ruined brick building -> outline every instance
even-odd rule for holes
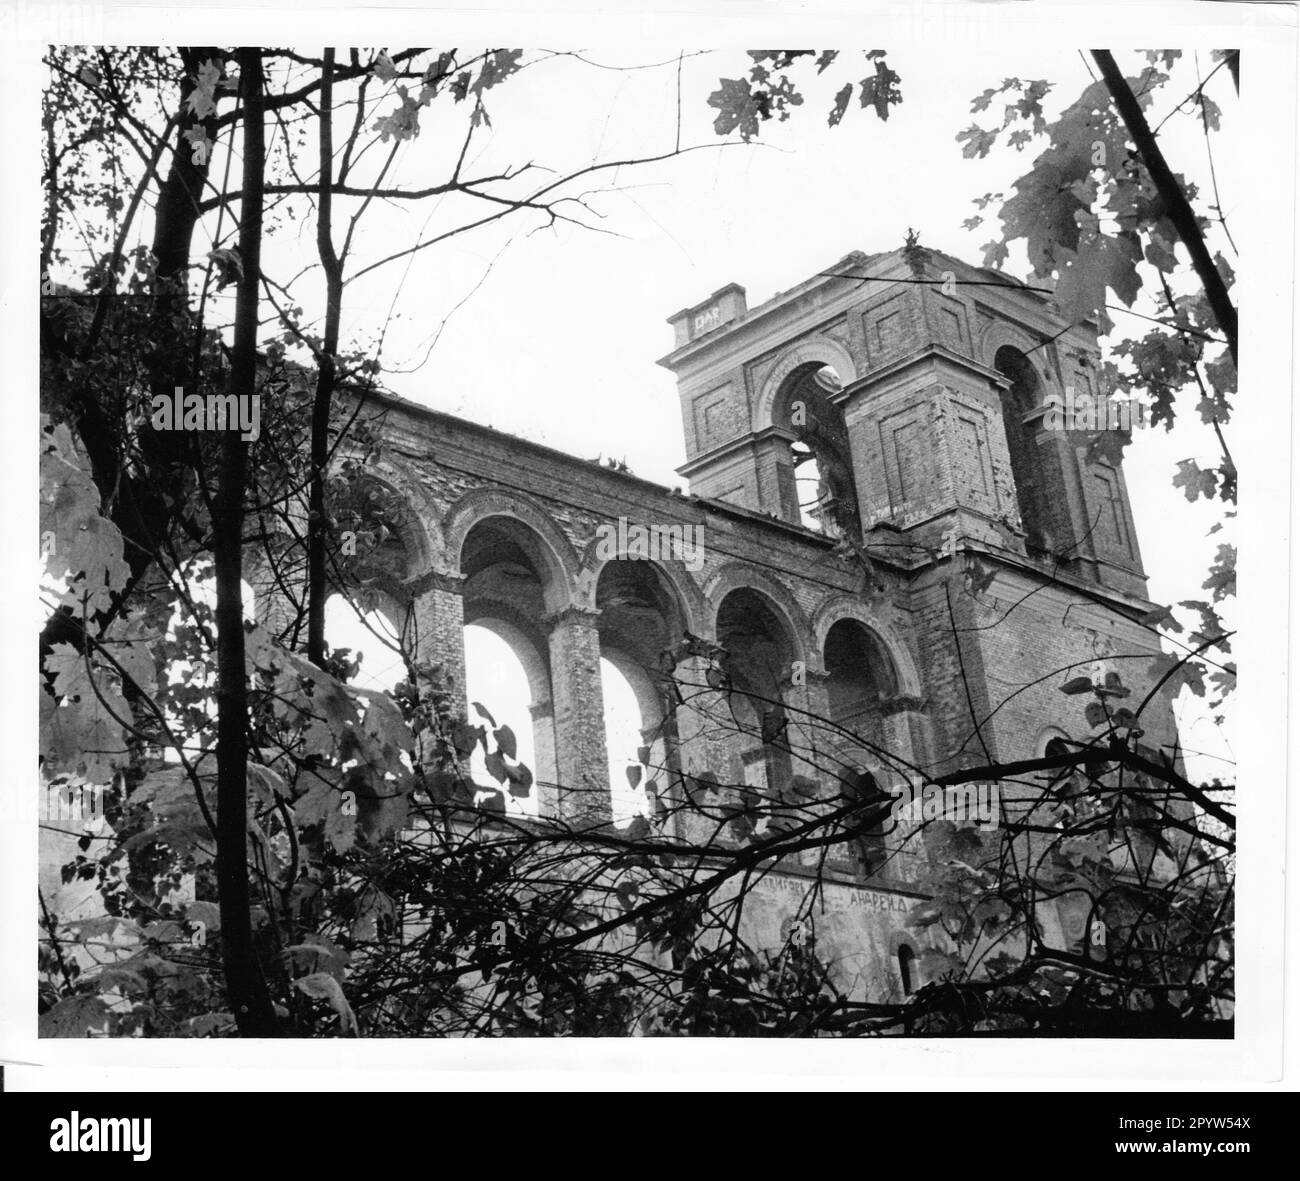
[[[409,600],[422,651],[465,682],[463,628],[476,623],[505,639],[527,670],[540,809],[598,814],[610,790],[600,666],[604,656],[635,688],[652,764],[773,793],[818,778],[818,761],[772,750],[755,718],[724,735],[680,716],[671,720],[653,674],[661,654],[689,634],[728,649],[742,698],[786,702],[793,747],[826,753],[887,785],[896,778],[880,748],[928,774],[1043,754],[1054,739],[1089,736],[1078,701],[1059,692],[1062,681],[1096,666],[1116,669],[1140,700],[1158,643],[1137,619],[1150,608],[1122,467],[1090,456],[1083,438],[1042,427],[1044,397],[1072,388],[1098,393],[1096,328],[1063,323],[1048,296],[936,252],[907,248],[879,255],[854,254],[753,309],[734,283],[669,318],[676,340],[661,363],[678,378],[689,494],[401,400],[381,397],[383,451],[370,476],[409,506],[390,544],[403,575],[392,597]],[[818,905],[819,947],[832,950],[867,996],[894,997],[917,987],[919,941],[904,919],[917,897],[905,857],[867,856],[826,863]],[[779,944],[807,885],[797,864],[770,875],[756,888],[747,920],[757,943]],[[609,537],[634,526],[701,539],[700,560],[610,552]],[[1174,743],[1172,715],[1163,701],[1144,716],[1145,742],[1155,749]],[[1062,908],[1056,918],[1070,939],[1079,917]],[[808,719],[834,723],[830,738]]]

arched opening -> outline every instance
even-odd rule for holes
[[[414,654],[402,648],[408,643],[405,579],[411,570],[413,541],[409,527],[409,511],[403,496],[365,470],[346,466],[331,476],[327,486],[327,510],[334,531],[326,563],[331,589],[325,603],[325,641],[331,656],[347,651],[346,660],[360,659],[350,681],[359,687],[390,693],[406,675],[406,657]],[[307,624],[304,617],[298,637],[305,642]]]
[[[747,587],[731,591],[720,604],[717,619],[718,643],[726,650],[725,667],[729,681],[727,699],[730,715],[731,785],[742,785],[750,791],[777,803],[792,790],[792,764],[788,738],[785,693],[793,668],[794,648],[784,624],[763,595]]]
[[[915,991],[918,983],[916,967],[916,954],[913,948],[907,944],[903,944],[898,948],[897,957],[901,984],[904,996],[911,996]]]
[[[875,745],[884,745],[886,736],[883,731],[884,702],[898,693],[898,676],[892,659],[878,636],[856,619],[840,619],[829,628],[823,647],[823,658],[826,671],[830,721],[847,737],[851,735]]]
[[[399,599],[401,581],[412,572],[412,555],[418,548],[411,526],[411,510],[402,494],[364,470],[358,471],[349,468],[332,476],[327,487],[327,508],[334,531],[329,562],[331,577],[338,584],[375,587]]]
[[[885,705],[900,690],[896,666],[879,637],[859,620],[848,618],[837,620],[827,631],[822,653],[827,676],[826,687],[831,742],[839,763],[840,792],[852,802],[870,806],[873,812],[889,802],[890,796],[877,774],[864,768],[865,761],[875,762],[874,750],[889,749],[892,742],[885,725]],[[886,841],[886,814],[882,811],[878,820],[864,828],[858,823],[858,835],[836,860],[840,869],[865,878],[887,873],[891,860]]]
[[[379,605],[368,606],[366,597],[352,598],[336,592],[327,598],[325,608],[325,639],[330,654],[336,656],[346,651],[345,660],[360,659],[356,671],[350,680],[356,687],[388,693],[406,676],[406,665],[401,649],[399,627]]]
[[[625,826],[636,816],[648,816],[650,812],[647,784],[655,781],[655,768],[643,735],[642,708],[633,684],[616,663],[603,656],[600,663],[611,798],[611,817],[616,826]]]
[[[483,620],[464,628],[466,663],[466,710],[471,725],[485,725],[490,732],[507,725],[515,738],[515,756],[506,760],[512,764],[523,764],[537,777],[536,747],[532,722],[533,691],[525,665],[505,635],[510,631],[501,621]],[[538,793],[535,789],[522,796],[515,796],[488,771],[484,746],[478,743],[469,760],[468,773],[479,792],[474,802],[481,803],[488,794],[497,794],[506,812],[524,815],[538,815]],[[496,741],[490,747],[497,750]]]
[[[510,517],[490,517],[476,523],[467,533],[460,552],[463,589],[466,697],[471,725],[490,724],[474,707],[476,701],[490,716],[496,727],[507,725],[516,738],[516,760],[529,766],[535,785],[525,797],[515,797],[488,772],[481,745],[471,758],[470,769],[477,787],[502,793],[507,811],[537,814],[544,806],[542,792],[556,787],[555,733],[546,618],[551,573],[541,541],[527,526]]]
[[[1037,427],[1033,412],[1041,407],[1040,379],[1027,356],[1013,346],[1002,346],[995,354],[994,367],[1011,381],[1011,389],[1002,391],[1001,401],[1003,421],[1019,510],[1028,548],[1042,550],[1051,546],[1050,514],[1047,505],[1054,490],[1063,494],[1063,490],[1050,488],[1036,439]]]
[[[773,406],[773,424],[788,430],[793,438],[788,459],[778,460],[778,479],[788,479],[788,488],[782,488],[782,502],[792,502],[786,517],[832,536],[856,536],[862,531],[847,428],[835,398],[842,388],[842,380],[834,367],[813,362],[796,369],[782,386]],[[784,476],[784,464],[788,464],[790,476]]]
[[[611,803],[615,823],[627,822],[634,815],[648,815],[653,805],[652,794],[666,792],[678,767],[675,718],[671,709],[670,680],[663,663],[664,653],[674,648],[685,632],[684,614],[667,576],[652,562],[636,560],[611,560],[602,567],[596,589],[607,746],[610,767]]]

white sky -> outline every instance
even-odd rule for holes
[[[387,385],[409,398],[581,456],[624,458],[636,474],[667,484],[684,483],[674,472],[685,458],[673,376],[654,362],[673,347],[665,317],[733,280],[746,287],[751,308],[802,281],[852,250],[892,250],[914,226],[925,244],[977,263],[997,224],[964,230],[975,196],[1001,191],[1026,170],[1036,149],[1020,154],[998,146],[985,161],[965,160],[954,136],[972,121],[969,99],[1006,77],[1045,78],[1057,84],[1048,104],[1072,101],[1089,79],[1080,53],[1039,49],[961,56],[904,44],[890,51],[890,64],[902,76],[903,102],[885,123],[856,108],[837,129],[825,126],[831,95],[844,79],[861,77],[860,58],[846,51],[787,124],[765,123],[758,144],[720,146],[706,101],[721,76],[740,76],[749,59],[734,49],[685,58],[681,70],[682,144],[708,148],[659,164],[626,168],[583,186],[611,189],[589,199],[601,231],[519,222],[479,230],[365,277],[348,290],[346,331],[364,342],[396,300],[384,352]],[[494,134],[469,160],[469,172],[534,161],[560,170],[665,151],[676,141],[677,49],[665,48],[541,60],[487,96]],[[1189,401],[1176,432],[1137,431],[1124,465],[1153,599],[1165,603],[1205,596],[1199,585],[1221,535],[1206,538],[1219,508],[1189,503],[1170,483],[1177,460],[1193,456],[1212,467],[1218,448],[1196,419]],[[358,238],[358,259],[379,258],[466,211],[451,204],[430,216],[428,208],[371,210]],[[449,141],[439,116],[400,151],[392,174],[411,185],[437,175]],[[1192,119],[1175,115],[1160,134],[1173,167],[1209,189],[1204,137]],[[1213,140],[1222,201],[1230,228],[1235,205],[1231,82],[1223,69],[1209,88],[1224,110],[1223,132]],[[1222,734],[1195,699],[1179,707],[1187,747],[1228,758]],[[1156,122],[1196,85],[1196,64],[1187,55],[1155,104]],[[297,271],[314,247],[305,222],[301,238],[284,240],[285,271]],[[1116,338],[1145,332],[1144,322],[1115,312]],[[1232,775],[1231,769],[1203,761],[1199,773]],[[301,283],[304,306],[314,307],[311,276]],[[1136,69],[1136,55],[1120,55],[1121,67]],[[1212,63],[1200,52],[1202,74]]]
[[[384,330],[384,383],[408,398],[585,457],[616,457],[641,476],[666,484],[685,484],[674,470],[685,460],[679,406],[673,376],[654,362],[673,347],[666,316],[735,280],[745,287],[752,308],[858,248],[869,253],[895,248],[913,226],[925,244],[977,264],[998,223],[963,229],[981,194],[1007,191],[1040,147],[1019,154],[999,145],[986,160],[964,160],[955,134],[972,122],[970,98],[1007,77],[1053,81],[1048,114],[1074,99],[1090,78],[1081,52],[1038,47],[960,54],[913,42],[893,43],[888,60],[902,78],[903,101],[885,123],[854,106],[835,130],[824,119],[835,89],[867,72],[858,51],[845,51],[823,79],[799,73],[808,100],[787,123],[764,123],[759,141],[748,145],[717,139],[706,100],[722,77],[743,76],[749,61],[741,50],[688,51],[679,68],[676,47],[582,51],[577,57],[530,52],[526,69],[486,95],[493,130],[475,136],[462,175],[491,174],[531,163],[560,175],[591,164],[665,153],[679,143],[701,149],[662,163],[611,170],[573,188],[590,208],[569,208],[595,229],[543,225],[533,213],[473,231],[363,276],[345,290],[343,344],[371,345]],[[1223,534],[1207,538],[1220,506],[1189,503],[1170,482],[1178,459],[1214,466],[1218,447],[1192,411],[1192,396],[1175,431],[1137,431],[1124,466],[1154,602],[1204,598],[1199,584]],[[348,273],[491,209],[454,195],[433,202],[373,204],[360,224]],[[400,147],[386,183],[413,188],[445,180],[464,133],[466,110],[441,101],[422,113],[422,135]],[[283,218],[265,243],[263,265],[282,283],[315,260],[315,217]],[[1196,121],[1182,114],[1165,123],[1160,139],[1172,166],[1209,192],[1205,142]],[[1223,208],[1230,225],[1236,208],[1232,87],[1223,69],[1208,90],[1224,110],[1223,131],[1213,140]],[[1182,740],[1189,750],[1230,758],[1223,732],[1186,690],[1179,705]],[[1156,123],[1196,85],[1198,63],[1190,53],[1176,65],[1150,116]],[[308,268],[292,289],[310,316],[322,308],[320,270]],[[1116,311],[1116,339],[1145,332],[1144,322]],[[211,246],[216,219],[208,217],[195,240],[196,255]],[[213,318],[230,312],[234,288],[210,300]],[[336,242],[355,204],[340,199],[336,209]],[[1202,759],[1193,773],[1232,775],[1229,767]],[[1016,245],[1008,268],[1023,275],[1023,251]],[[349,631],[342,641],[366,651],[365,637]],[[211,175],[222,175],[227,153],[218,148]],[[1138,55],[1120,53],[1120,67],[1136,71]],[[300,155],[299,172],[312,175],[310,149]],[[1201,77],[1212,67],[1208,52],[1201,50]],[[1211,242],[1235,261],[1221,234]],[[1134,310],[1151,312],[1145,292]],[[372,165],[388,150],[376,145]]]

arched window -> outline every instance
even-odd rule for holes
[[[674,648],[687,629],[684,614],[667,575],[653,561],[614,559],[603,565],[597,583],[596,600],[601,651],[601,676],[605,715],[606,748],[609,759],[612,815],[616,824],[630,821],[634,815],[648,815],[654,803],[650,794],[667,792],[677,770],[676,721],[672,711],[671,674],[664,665],[664,654]]]
[[[917,987],[916,956],[914,949],[910,945],[904,944],[898,948],[897,958],[901,983],[904,996],[911,996]]]
[[[607,658],[601,657],[601,681],[605,712],[605,732],[611,796],[611,816],[615,825],[622,826],[638,815],[646,816],[650,813],[645,784],[654,780],[654,771],[649,754],[643,764],[640,753],[646,746],[643,737],[641,708],[636,691],[619,666]]]
[[[774,404],[773,423],[789,431],[795,440],[790,449],[791,488],[783,493],[783,500],[792,498],[794,511],[786,510],[786,517],[835,537],[860,535],[861,524],[848,435],[843,414],[835,398],[842,388],[842,380],[833,366],[811,363],[796,369],[786,381]]]
[[[882,702],[898,693],[898,680],[892,659],[878,637],[859,621],[852,619],[840,619],[829,628],[823,647],[823,658],[828,676],[827,687],[831,722],[865,740],[879,743],[881,739]]]
[[[526,796],[516,797],[487,773],[481,750],[472,765],[475,784],[502,792],[507,810],[535,814],[549,806],[545,795],[556,787],[555,730],[546,620],[549,571],[539,540],[529,527],[509,516],[482,519],[469,530],[462,545],[460,567],[465,580],[463,589],[467,694],[470,701],[480,702],[498,725],[507,725],[516,737],[516,760],[527,764],[535,782]],[[486,721],[470,706],[470,723],[478,725]]]
[[[1051,543],[1048,501],[1051,494],[1036,439],[1036,422],[1026,420],[1041,404],[1040,382],[1032,364],[1024,353],[1011,346],[1003,346],[996,351],[994,365],[996,369],[1011,380],[1011,388],[1002,392],[1002,415],[1020,516],[1026,535],[1027,548],[1046,549]]]
[[[823,646],[823,661],[827,673],[828,733],[839,766],[840,794],[855,803],[883,804],[890,798],[875,774],[861,767],[873,748],[889,747],[891,737],[886,733],[884,703],[898,693],[898,678],[894,663],[878,636],[857,619],[839,619],[829,628]],[[882,815],[880,820],[859,834],[843,858],[834,858],[841,870],[863,877],[874,877],[886,872],[891,860],[886,844],[886,817]]]
[[[792,670],[794,648],[782,622],[762,594],[746,587],[731,591],[723,600],[717,615],[718,642],[726,651],[726,668],[730,681],[727,701],[729,706],[732,760],[730,784],[743,785],[773,802],[782,799],[793,787],[784,693]]]
[[[466,706],[468,719],[472,725],[487,725],[489,732],[503,725],[508,726],[515,737],[515,756],[510,762],[524,764],[536,778],[538,773],[532,719],[532,690],[526,668],[515,649],[502,633],[512,634],[500,621],[483,620],[464,628],[466,663]],[[538,815],[538,793],[536,789],[517,797],[489,773],[483,744],[479,742],[470,758],[468,769],[470,777],[481,793],[497,793],[507,812],[525,815]],[[490,719],[484,717],[475,703],[491,715]]]
[[[333,476],[327,489],[327,507],[334,530],[333,546],[329,563],[332,578],[342,585],[376,587],[399,599],[402,579],[411,573],[417,544],[411,525],[410,509],[402,495],[381,481],[364,473]]]
[[[389,693],[406,675],[406,666],[401,650],[398,627],[386,612],[377,607],[369,607],[365,598],[351,598],[336,592],[327,598],[325,608],[325,637],[330,653],[338,653],[346,648],[353,657],[360,656],[360,663],[352,683],[359,687]]]

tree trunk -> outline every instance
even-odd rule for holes
[[[329,437],[329,424],[335,378],[342,295],[342,269],[332,242],[332,89],[334,49],[324,49],[319,122],[319,148],[320,160],[317,232],[318,251],[326,279],[327,306],[322,351],[318,364],[318,377],[312,413],[308,537],[308,658],[319,667],[325,667],[324,617],[328,586],[326,551],[328,532],[325,498],[325,484]]]
[[[241,585],[246,455],[246,444],[236,429],[227,429],[222,435],[218,489],[213,509],[213,544],[216,587],[217,667],[217,873],[223,959],[229,1003],[242,1036],[273,1036],[278,1030],[267,984],[256,955],[251,928],[247,843],[247,809],[248,709]],[[256,397],[256,341],[258,318],[265,148],[261,52],[256,48],[240,49],[243,106],[243,195],[239,245],[243,269],[238,288],[229,390],[236,397]]]

